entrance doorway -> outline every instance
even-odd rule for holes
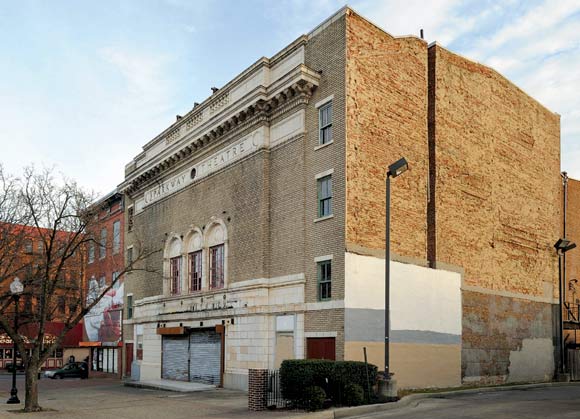
[[[326,337],[322,338],[307,338],[307,359],[319,359],[336,360],[336,346],[334,337]]]

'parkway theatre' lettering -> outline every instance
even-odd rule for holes
[[[145,207],[158,201],[184,188],[193,182],[209,175],[247,156],[261,147],[264,143],[264,134],[262,129],[258,129],[227,148],[211,155],[207,158],[172,177],[164,181],[145,192],[143,197],[137,204],[137,213]]]

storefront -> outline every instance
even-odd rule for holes
[[[221,385],[223,366],[223,331],[223,327],[201,330],[191,330],[179,327],[161,330],[162,335],[162,379],[196,382],[214,385]],[[178,329],[180,334],[169,334],[178,332],[169,329]]]
[[[43,365],[42,369],[51,369],[61,367],[68,362],[69,357],[72,355],[78,358],[82,354],[88,355],[89,354],[79,349],[80,338],[82,335],[82,324],[78,324],[65,335],[60,347],[54,350],[49,356]],[[5,333],[0,333],[0,369],[4,369],[13,363],[13,343],[11,338]],[[64,327],[62,323],[49,322],[45,326],[47,331],[44,337],[44,345],[49,345],[54,343]],[[29,340],[37,334],[37,326],[33,325],[28,325],[20,330],[26,346],[28,356],[32,350],[32,345]],[[22,365],[22,359],[21,354],[17,351],[16,356],[18,365]]]

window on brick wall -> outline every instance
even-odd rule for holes
[[[133,317],[133,295],[127,295],[127,319],[132,319]]]
[[[202,249],[191,253],[189,253],[189,264],[190,286],[190,292],[200,291],[202,287]]]
[[[210,247],[210,288],[214,289],[219,288],[223,288],[224,284],[224,244],[221,245]]]
[[[33,241],[30,239],[25,239],[24,244],[24,252],[27,254],[32,254],[33,252]]]
[[[118,254],[120,250],[121,242],[121,240],[120,221],[115,221],[113,224],[113,254]]]
[[[332,276],[331,269],[331,260],[325,260],[317,263],[318,279],[318,299],[321,301],[331,299],[331,280]]]
[[[176,295],[180,294],[181,289],[180,285],[181,277],[181,256],[177,256],[179,257],[174,257],[170,259],[170,295]]]
[[[134,223],[134,208],[135,207],[131,206],[127,208],[127,230],[128,232],[132,232],[133,231]]]
[[[326,144],[332,141],[332,100],[319,108],[319,144]]]
[[[101,230],[100,240],[99,253],[100,260],[106,257],[107,234],[107,232],[106,228],[105,228]]]
[[[95,246],[93,242],[91,242],[90,244],[89,242],[88,253],[88,263],[90,264],[94,262],[95,258]]]
[[[332,215],[332,178],[329,174],[329,176],[325,176],[317,180],[318,186],[318,216],[321,217]]]

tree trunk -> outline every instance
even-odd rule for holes
[[[36,412],[42,410],[38,403],[38,374],[39,368],[37,363],[29,363],[26,369],[25,376],[25,405],[24,410],[27,412]]]

